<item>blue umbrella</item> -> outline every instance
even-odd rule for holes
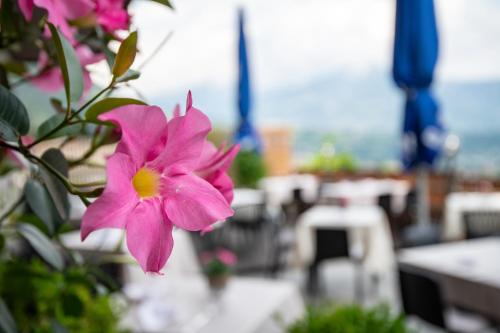
[[[239,10],[239,46],[238,50],[239,64],[238,100],[238,108],[240,117],[238,129],[235,134],[235,141],[241,144],[243,150],[250,150],[260,153],[261,149],[261,142],[256,130],[252,124],[251,119],[252,99],[252,95],[250,83],[250,77],[248,61],[246,41],[244,27],[244,14],[243,10]]]
[[[439,116],[439,108],[430,88],[433,80],[434,69],[438,58],[438,38],[433,0],[397,0],[395,41],[394,42],[393,77],[398,86],[406,92],[406,100],[403,129],[403,138],[402,161],[405,168],[410,169],[417,166],[425,165],[431,166],[439,154],[442,146],[444,135],[443,128]]]

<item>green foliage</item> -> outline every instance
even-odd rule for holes
[[[0,139],[4,139],[8,141],[15,141],[19,135],[25,135],[29,130],[30,125],[27,110],[21,101],[4,87],[0,84]]]
[[[306,170],[313,172],[337,172],[341,171],[352,172],[356,171],[358,168],[356,161],[353,156],[347,153],[341,153],[333,155],[326,155],[321,153],[317,153],[313,158],[311,162],[306,166]]]
[[[392,315],[388,307],[382,305],[369,309],[364,309],[357,305],[342,306],[338,307],[331,305],[325,305],[318,307],[309,309],[305,318],[292,325],[288,330],[289,333],[408,333],[412,332],[406,325],[404,317]]]
[[[48,24],[56,50],[57,58],[63,77],[66,96],[67,106],[69,109],[71,102],[78,102],[83,93],[84,86],[82,69],[75,51],[69,42],[52,23],[48,23]]]
[[[259,180],[266,176],[266,172],[264,162],[260,154],[252,151],[240,151],[236,157],[233,166],[233,173],[235,181],[237,186],[244,187],[256,187]]]
[[[117,326],[118,314],[113,311],[110,296],[96,294],[95,286],[96,282],[89,276],[83,267],[71,267],[62,272],[55,272],[50,270],[41,262],[36,260],[31,262],[15,261],[1,262],[0,267],[0,297],[6,304],[18,327],[20,333],[53,333],[56,327],[61,331],[84,333],[110,333],[119,332]]]
[[[231,268],[220,260],[216,258],[214,258],[203,266],[203,271],[205,275],[210,276],[218,276],[227,275],[231,272]]]
[[[115,79],[120,77],[126,73],[132,65],[136,55],[137,49],[137,33],[138,32],[134,31],[122,42],[117,53],[114,64],[112,69],[112,73]]]

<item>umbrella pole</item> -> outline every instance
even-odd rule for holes
[[[429,184],[428,186],[429,178],[429,171],[426,165],[422,165],[417,168],[416,180],[417,200],[417,222],[419,226],[425,225],[429,225],[431,221],[430,217],[429,196]]]

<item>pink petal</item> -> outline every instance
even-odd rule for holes
[[[174,117],[178,117],[182,114],[179,113],[181,113],[181,109],[179,104],[176,104],[176,105],[173,111],[173,117],[176,118]]]
[[[199,161],[198,167],[196,168],[196,172],[202,175],[202,176],[209,175],[218,170],[227,171],[230,167],[240,148],[238,144],[233,146],[227,151],[223,153],[223,148],[217,150],[208,140],[205,144],[204,149]]]
[[[171,253],[173,246],[172,230],[173,226],[171,222],[167,220],[158,200],[154,199],[152,200],[146,200],[139,203],[129,216],[126,228],[127,246],[129,250],[139,263],[142,269],[146,272],[151,272],[158,273],[162,269]]]
[[[98,14],[98,20],[99,24],[103,26],[106,31],[111,32],[118,30],[125,30],[128,28],[130,20],[129,14],[123,9],[116,9],[114,10],[109,10],[105,12]]]
[[[53,0],[34,0],[34,4],[39,7],[46,9],[48,14],[48,18],[47,20],[59,28],[61,32],[72,44],[76,44],[76,40],[74,36],[75,29],[70,26],[67,21],[65,10],[61,7],[59,2],[57,3]],[[50,35],[50,30],[49,32],[48,27],[45,31],[45,35]]]
[[[89,234],[95,230],[105,228],[124,228],[125,226],[127,217],[137,204],[139,199],[131,183],[131,180],[136,171],[130,158],[126,155],[119,153],[114,153],[107,161],[106,171],[108,179],[105,189],[102,195],[88,207],[82,218],[81,233],[82,240],[84,240]]]
[[[164,142],[167,135],[167,121],[163,112],[160,108],[155,106],[135,105],[127,105],[115,109],[99,116],[99,119],[103,121],[110,121],[118,125],[122,133],[121,139],[115,151],[124,153],[130,156],[138,168],[143,166],[145,162],[156,158],[164,146]]]
[[[229,205],[233,200],[234,195],[233,191],[234,185],[232,180],[226,172],[220,170],[203,179],[205,179],[208,182],[223,195]]]
[[[84,67],[88,65],[93,64],[105,59],[104,54],[101,53],[99,54],[94,53],[87,45],[79,45],[76,49],[76,53],[81,65]]]
[[[51,93],[56,92],[60,90],[64,87],[64,83],[61,71],[59,67],[52,67],[36,77],[33,78],[29,81],[39,89],[43,91]]]
[[[159,156],[151,163],[152,167],[162,170],[169,167],[173,167],[187,171],[194,170],[198,162],[201,153],[203,149],[204,142],[211,129],[211,125],[207,116],[197,109],[191,108],[185,116],[175,117],[168,122],[168,135],[165,147]]]
[[[73,0],[69,1],[65,0],[62,1],[52,0],[53,2],[57,2],[57,7],[63,16],[68,20],[74,20],[81,17],[88,15],[92,11],[94,11],[95,7],[93,0]]]
[[[230,251],[222,248],[217,251],[217,258],[226,265],[231,266],[237,263],[237,259],[233,252]]]
[[[18,5],[24,17],[27,21],[31,21],[34,4],[33,0],[18,0]]]
[[[195,175],[179,175],[172,177],[164,177],[162,180],[162,194],[164,198],[164,208],[169,219],[178,227],[191,231],[199,231],[205,229],[209,226],[217,221],[224,220],[233,215],[233,211],[224,197],[212,186],[209,183]]]
[[[192,108],[193,103],[192,94],[190,90],[189,90],[187,95],[186,106],[186,112]]]

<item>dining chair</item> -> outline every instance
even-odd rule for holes
[[[445,304],[438,281],[427,275],[400,264],[399,269],[399,275],[400,289],[403,309],[406,315],[411,316],[415,316],[427,323],[451,333],[479,332],[483,329],[489,326],[487,321],[480,316],[454,308],[449,307]]]
[[[500,236],[500,211],[470,211],[463,214],[465,226],[465,230],[466,238],[469,239],[485,237],[494,236]]]
[[[319,289],[319,279],[318,272],[320,264],[327,259],[344,258],[349,258],[349,245],[347,232],[346,230],[326,229],[318,229],[315,230],[316,243],[315,255],[313,262],[309,265],[308,282],[308,289],[311,294],[316,294]]]

